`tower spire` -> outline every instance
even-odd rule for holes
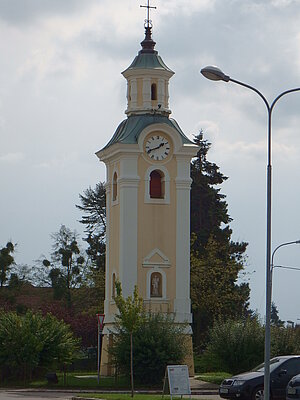
[[[150,19],[150,9],[156,9],[156,7],[154,6],[150,6],[150,0],[147,0],[147,5],[140,5],[141,8],[147,8],[147,19],[145,19],[145,28],[153,27],[152,26],[152,21]]]
[[[150,9],[156,9],[156,7],[154,6],[150,6],[150,0],[147,0],[147,5],[140,5],[140,7],[148,9],[147,10],[147,17],[145,20],[145,25],[144,23],[145,29],[145,38],[141,43],[142,48],[141,52],[144,53],[154,53],[155,51],[154,49],[156,42],[153,41],[152,36],[152,22],[150,18]]]

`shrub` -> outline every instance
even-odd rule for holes
[[[24,380],[31,379],[32,373],[37,367],[54,367],[60,363],[71,361],[74,353],[77,349],[77,341],[73,336],[68,326],[49,314],[44,317],[39,313],[35,314],[29,311],[21,317],[14,312],[6,312],[2,311],[0,314],[0,364],[3,377],[22,377]]]
[[[183,333],[184,327],[175,324],[172,318],[159,314],[150,314],[144,314],[145,321],[135,331],[133,335],[133,366],[134,376],[137,381],[144,384],[161,382],[164,376],[166,366],[172,364],[180,364],[183,360],[186,353],[185,339]],[[130,335],[128,331],[118,328],[118,332],[114,337],[114,343],[110,350],[116,365],[120,371],[124,372],[128,376],[130,376]]]
[[[215,323],[209,335],[209,343],[207,349],[207,353],[206,357],[211,357],[216,363],[217,359],[221,370],[233,373],[242,372],[251,369],[263,361],[264,355],[264,329],[256,319],[247,319],[245,320],[228,320],[224,322],[219,321]]]
[[[300,354],[300,338],[297,334],[297,330],[293,328],[287,327],[289,328],[277,327],[271,327],[271,353],[272,357],[280,355],[285,355]]]

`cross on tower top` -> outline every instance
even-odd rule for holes
[[[152,26],[152,21],[150,19],[150,9],[156,9],[156,7],[154,6],[150,6],[150,0],[147,0],[147,5],[140,5],[140,7],[145,8],[147,8],[147,19],[145,21],[145,25],[146,29],[148,26],[148,28]]]

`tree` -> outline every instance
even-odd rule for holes
[[[83,273],[83,267],[85,260],[80,251],[77,240],[78,236],[75,231],[73,232],[64,225],[61,225],[59,232],[51,234],[51,238],[54,240],[53,247],[53,251],[51,255],[51,261],[45,258],[42,262],[45,268],[50,268],[49,277],[51,280],[52,286],[55,290],[55,294],[59,297],[65,295],[69,305],[71,301],[71,289],[79,286],[82,281]]]
[[[158,313],[146,313],[144,319],[144,323],[139,325],[135,331],[133,337],[134,342],[133,351],[133,367],[134,379],[143,384],[158,384],[162,382],[167,365],[177,365],[182,363],[188,351],[184,333],[185,326],[181,324],[176,324],[171,316]],[[130,336],[128,332],[118,329],[117,333],[114,337],[114,343],[111,352],[116,363],[125,375],[130,376]]]
[[[14,259],[12,255],[14,252],[15,247],[12,242],[7,242],[6,246],[1,249],[0,252],[0,286],[3,287],[3,284],[7,281],[8,277],[8,273],[10,268],[14,263]]]
[[[226,371],[230,373],[237,373],[251,369],[263,361],[264,353],[264,329],[259,323],[257,318],[250,319],[246,318],[247,319],[233,320],[235,319],[220,320],[216,321],[209,333],[209,341],[205,355],[208,359],[210,357],[214,359],[219,368],[218,370]]]
[[[247,242],[235,242],[231,240],[232,231],[228,225],[232,220],[228,213],[228,206],[225,197],[216,186],[222,184],[227,178],[219,170],[217,165],[207,160],[207,154],[211,144],[205,140],[204,141],[202,131],[195,138],[195,143],[200,147],[196,158],[191,161],[191,176],[193,180],[191,190],[191,296],[194,319],[194,343],[199,346],[205,345],[208,330],[212,325],[215,319],[221,315],[231,317],[241,317],[247,313],[250,290],[248,283],[237,284],[239,273],[243,271],[244,267]]]
[[[282,321],[279,317],[279,312],[277,307],[273,301],[271,304],[271,314],[270,319],[271,325],[275,326],[280,327],[284,326],[284,321]]]
[[[112,347],[109,350],[113,358],[118,369],[131,377],[132,395],[133,397],[133,376],[142,384],[153,383],[159,383],[163,378],[167,364],[178,364],[182,362],[187,352],[186,342],[184,332],[186,328],[185,324],[176,324],[170,316],[159,313],[151,313],[145,311],[142,298],[139,297],[137,287],[135,287],[133,295],[125,299],[123,297],[120,282],[116,282],[116,295],[115,300],[119,313],[115,317],[115,333]]]
[[[237,318],[247,315],[248,302],[250,293],[249,285],[245,283],[237,284],[237,279],[239,271],[243,268],[242,264],[231,258],[224,259],[223,255],[225,251],[217,240],[210,236],[207,244],[201,257],[196,251],[191,251],[191,290],[192,308],[194,316],[194,343],[201,347],[205,346],[208,330],[213,324],[216,319],[223,318]]]
[[[68,326],[49,314],[44,317],[40,314],[35,314],[29,311],[24,316],[20,316],[13,312],[0,312],[0,364],[2,374],[7,377],[23,377],[24,381],[32,376],[33,371],[38,367],[49,367],[54,368],[61,363],[71,361],[78,347],[78,340],[74,338]]]
[[[135,286],[133,296],[130,296],[126,299],[123,298],[122,293],[121,283],[118,281],[116,281],[116,293],[115,300],[119,313],[115,317],[116,327],[119,335],[122,333],[129,335],[130,341],[130,366],[131,388],[131,396],[134,397],[134,388],[133,365],[133,335],[138,329],[145,321],[145,315],[143,303],[143,299],[138,295],[138,291],[137,286]]]
[[[232,221],[228,214],[228,207],[226,201],[224,200],[226,196],[220,193],[220,189],[215,188],[216,185],[220,185],[228,178],[221,173],[217,165],[208,161],[206,156],[211,145],[207,140],[203,140],[203,132],[201,131],[193,140],[199,147],[197,155],[191,162],[191,176],[192,180],[191,191],[191,232],[196,235],[192,248],[202,254],[210,236],[213,234],[218,241],[227,241],[231,234],[228,224]],[[222,228],[220,227],[226,225]]]
[[[85,225],[85,232],[87,235],[84,239],[89,245],[87,253],[97,270],[105,270],[105,245],[106,223],[106,193],[104,183],[100,182],[96,184],[95,189],[89,188],[84,191],[84,194],[78,194],[82,205],[77,205],[75,206],[85,214],[79,222]]]

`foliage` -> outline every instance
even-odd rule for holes
[[[143,317],[144,323],[138,325],[133,334],[133,365],[134,377],[139,383],[146,384],[153,384],[160,383],[163,378],[166,366],[172,364],[181,364],[187,351],[183,332],[185,327],[174,323],[174,321],[170,316],[166,316],[162,314],[144,313]],[[128,376],[130,375],[130,336],[129,331],[118,325],[117,333],[114,337],[114,342],[111,353],[119,370],[123,372]]]
[[[238,273],[243,267],[242,263],[230,258],[224,260],[222,255],[225,244],[219,243],[212,236],[205,247],[205,251],[201,257],[195,251],[191,253],[191,290],[192,308],[196,321],[196,325],[200,331],[198,334],[196,344],[200,344],[205,345],[208,328],[212,326],[215,319],[221,318],[238,318],[247,314],[248,301],[250,293],[249,285],[244,283],[237,284]]]
[[[272,357],[280,355],[284,355],[299,354],[300,352],[300,338],[297,334],[297,330],[293,328],[289,327],[285,328],[278,326],[272,326],[271,329],[271,353]]]
[[[278,309],[274,302],[272,302],[271,307],[271,314],[270,319],[271,325],[279,327],[283,327],[284,325],[284,321],[283,321],[279,318],[279,314]]]
[[[88,246],[86,251],[89,262],[89,272],[87,277],[89,284],[92,283],[94,287],[98,289],[100,300],[102,302],[105,295],[105,256],[106,246],[105,242],[106,228],[106,193],[104,183],[98,182],[93,190],[91,187],[85,190],[83,194],[79,194],[81,205],[76,205],[76,207],[84,213],[84,214],[79,222],[85,225],[85,230],[86,236],[83,240],[87,242]]]
[[[44,259],[43,262],[44,267],[50,270],[49,275],[56,298],[61,298],[65,296],[68,304],[71,304],[71,288],[78,287],[82,281],[83,273],[83,268],[85,261],[84,257],[81,254],[78,244],[78,236],[75,231],[73,232],[64,225],[61,225],[60,230],[56,233],[54,233],[50,236],[53,240],[53,251],[51,255],[51,261]]]
[[[199,375],[198,374],[196,379],[206,382],[213,383],[219,385],[220,385],[223,380],[228,378],[232,375],[225,372],[210,372],[208,373],[204,373]]]
[[[8,277],[7,276],[8,272],[10,268],[14,263],[14,259],[12,255],[14,253],[15,247],[12,242],[7,242],[6,246],[1,249],[0,250],[0,286],[3,287],[3,285],[6,281]]]
[[[49,314],[44,317],[40,314],[35,314],[29,311],[22,317],[13,312],[2,312],[0,314],[0,362],[2,375],[22,377],[25,380],[30,379],[35,368],[40,367],[49,367],[64,362],[70,362],[77,348],[78,342],[73,336],[68,326]]]
[[[117,326],[124,331],[129,334],[133,333],[137,330],[139,326],[143,324],[145,320],[145,316],[143,303],[143,299],[139,296],[137,286],[135,286],[133,296],[129,296],[125,300],[122,293],[121,283],[117,280],[115,284],[116,288],[116,293],[115,300],[119,313],[120,314],[115,315],[115,321]]]
[[[96,313],[92,314],[88,314],[87,312],[79,312],[75,310],[73,305],[70,307],[65,307],[62,305],[52,303],[47,306],[41,307],[41,311],[43,315],[51,314],[68,325],[76,338],[80,339],[80,343],[82,348],[86,348],[90,347],[97,346],[97,324]]]
[[[129,338],[129,354],[127,354],[128,359],[130,368],[131,390],[131,395],[133,398],[134,392],[134,386],[133,351],[133,335],[137,330],[145,321],[145,316],[143,304],[143,299],[139,297],[138,292],[137,286],[135,286],[133,296],[128,296],[126,301],[122,295],[122,291],[121,284],[118,280],[115,284],[116,292],[115,300],[119,313],[120,314],[115,315],[116,328],[117,328],[119,334],[124,333],[125,337]],[[117,368],[123,367],[123,364],[117,362]],[[125,350],[123,347],[125,343],[121,343],[121,348]]]
[[[88,236],[84,239],[88,244],[87,253],[93,265],[95,266],[96,270],[105,270],[105,245],[106,223],[106,193],[104,183],[100,182],[96,184],[95,189],[89,188],[84,191],[84,194],[78,194],[82,205],[77,205],[75,206],[85,214],[79,222],[85,225],[85,231]]]
[[[237,284],[238,278],[244,267],[247,243],[232,242],[231,237],[232,231],[228,225],[232,220],[228,213],[228,207],[224,196],[216,186],[222,184],[227,178],[219,170],[217,165],[207,160],[207,154],[211,144],[205,140],[204,141],[202,131],[195,137],[194,142],[200,147],[196,158],[191,161],[191,173],[192,182],[191,191],[191,296],[194,321],[193,327],[194,337],[194,344],[198,347],[205,347],[208,329],[212,326],[214,320],[221,315],[228,317],[241,317],[247,314],[250,289],[248,283]]]
[[[143,306],[143,301],[138,294],[137,287],[135,287],[134,294],[125,300],[122,295],[120,282],[116,282],[116,289],[117,295],[115,299],[119,312],[115,317],[116,325],[115,323],[116,332],[110,352],[117,367],[117,369],[123,372],[128,376],[133,376],[139,383],[157,383],[162,381],[165,369],[168,364],[177,364],[182,361],[187,350],[185,344],[183,332],[185,326],[175,324],[171,317],[160,314],[146,313]]]
[[[220,320],[215,322],[213,327],[210,332],[209,339],[209,343],[207,349],[207,353],[219,360],[219,370],[235,373],[246,371],[251,369],[263,361],[264,353],[264,329],[256,319],[236,320],[228,319],[223,322]]]
[[[203,139],[203,132],[195,136],[194,141],[199,147],[198,155],[191,161],[191,176],[192,180],[191,193],[191,231],[196,235],[196,239],[193,244],[192,249],[199,251],[201,255],[212,233],[215,236],[217,241],[225,242],[229,240],[231,233],[228,224],[232,221],[228,214],[228,207],[226,201],[224,200],[226,196],[220,193],[220,189],[215,188],[216,185],[220,185],[228,178],[221,173],[217,165],[208,161],[207,156],[208,150],[210,149],[211,143]],[[225,227],[221,228],[222,224]]]

